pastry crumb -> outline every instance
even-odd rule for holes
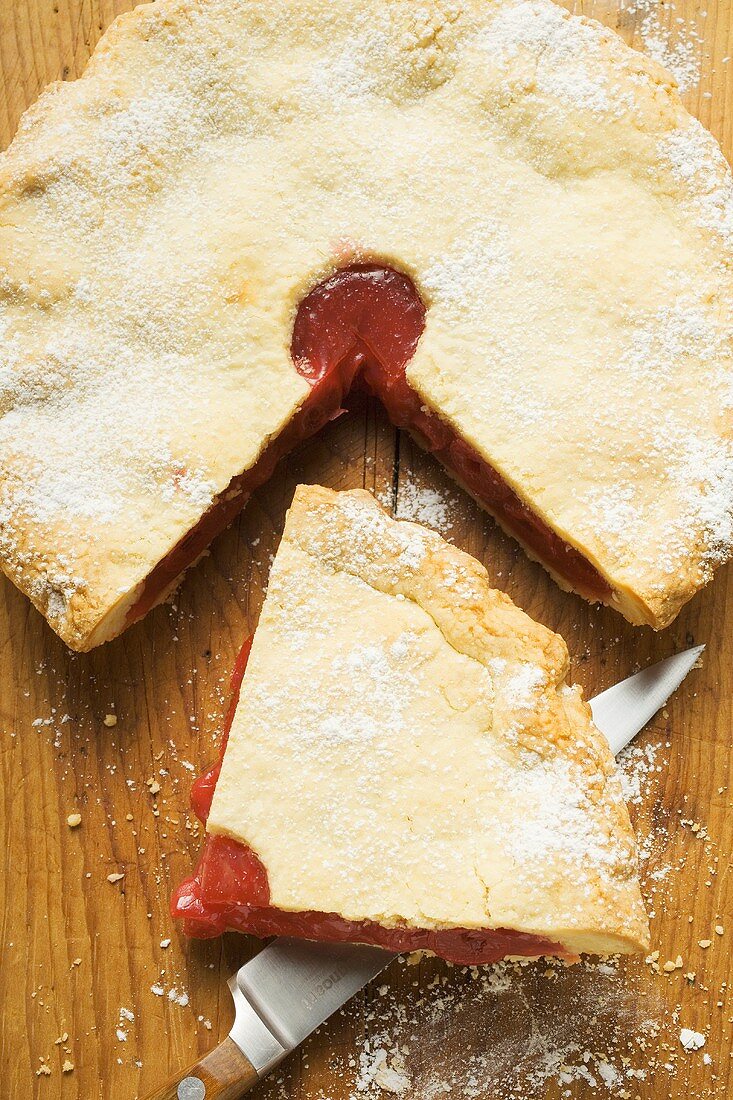
[[[703,1034],[687,1028],[682,1028],[680,1032],[679,1039],[680,1043],[686,1051],[695,1051],[701,1049],[705,1044],[706,1040]]]
[[[75,812],[68,815],[67,819],[67,823],[70,828],[75,828],[79,826],[82,822],[82,818],[81,813]]]
[[[117,725],[118,719],[116,714],[112,713],[108,713],[104,716],[103,723],[106,727],[113,727]]]

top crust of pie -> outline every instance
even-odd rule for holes
[[[567,686],[568,654],[563,640],[522,613],[505,594],[490,589],[487,573],[478,562],[419,525],[392,520],[365,490],[340,493],[314,486],[298,488],[273,567],[206,828],[248,843],[267,869],[271,906],[284,910],[336,913],[350,920],[422,928],[508,928],[558,941],[569,951],[607,953],[644,948],[647,925],[638,885],[635,844],[610,748],[594,726],[579,689]]]
[[[70,646],[86,649],[117,632],[145,577],[292,417],[309,390],[288,355],[294,314],[306,291],[350,260],[381,260],[411,275],[427,306],[426,329],[407,375],[428,409],[451,423],[547,524],[597,566],[629,619],[663,627],[731,551],[731,174],[714,140],[684,111],[669,75],[599,25],[567,14],[548,0],[301,0],[164,0],[121,17],[103,38],[82,80],[52,86],[26,115],[0,170],[0,566],[28,594]]]

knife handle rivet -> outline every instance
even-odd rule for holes
[[[179,1082],[177,1093],[177,1100],[204,1100],[206,1093],[206,1087],[204,1083],[200,1078],[192,1076],[188,1076]]]

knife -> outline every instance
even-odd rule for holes
[[[378,947],[341,943],[321,943],[291,938],[276,938],[228,980],[235,1006],[235,1020],[227,1039],[182,1075],[177,1075],[166,1085],[148,1100],[234,1100],[246,1093],[397,956]],[[664,659],[602,692],[590,702],[594,723],[607,738],[614,754],[619,753],[665,703],[699,659],[705,647],[701,645]]]

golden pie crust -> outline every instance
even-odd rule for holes
[[[430,414],[450,425],[544,523],[587,558],[611,587],[610,602],[633,622],[665,626],[731,551],[731,175],[715,141],[683,108],[670,75],[596,23],[570,16],[547,0],[302,0],[161,0],[119,18],[102,40],[81,80],[51,86],[25,115],[0,169],[0,565],[72,648],[87,649],[122,630],[148,576],[292,419],[310,391],[290,359],[290,339],[298,303],[313,286],[349,261],[383,262],[410,276],[427,306],[426,327],[406,376]]]
[[[637,877],[636,847],[613,758],[578,688],[567,685],[568,655],[564,641],[519,610],[507,596],[490,588],[487,573],[477,561],[421,526],[391,519],[368,493],[300,486],[290,509],[252,646],[207,825],[208,832],[235,838],[250,847],[266,869],[272,909],[324,913],[392,928],[510,929],[559,943],[568,954],[645,950],[649,934]]]

